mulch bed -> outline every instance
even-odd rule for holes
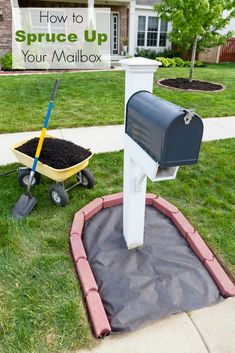
[[[56,169],[63,169],[68,168],[77,164],[81,162],[87,158],[91,155],[91,151],[84,148],[73,143],[69,141],[64,140],[55,138],[45,138],[39,160],[41,162]],[[34,158],[39,138],[34,138],[17,148],[17,150],[29,156]]]
[[[169,79],[165,79],[158,81],[159,84],[165,86],[172,88],[175,88],[185,90],[203,91],[207,91],[209,92],[223,90],[224,86],[220,84],[209,82],[197,80],[193,80],[190,84],[188,80],[189,79],[183,78],[167,78]]]

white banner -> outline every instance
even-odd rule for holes
[[[12,39],[13,69],[104,69],[110,67],[110,9],[106,8],[28,8],[13,8]]]

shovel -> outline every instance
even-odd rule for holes
[[[51,111],[52,110],[57,88],[58,90],[59,80],[56,80],[54,86],[47,112],[44,123],[39,140],[36,151],[32,168],[30,173],[28,182],[27,187],[27,194],[23,194],[18,201],[14,207],[12,211],[12,215],[14,219],[18,220],[23,218],[29,214],[35,206],[37,202],[37,201],[31,194],[30,189],[32,181],[33,180],[37,165],[40,155],[45,136],[50,117]]]

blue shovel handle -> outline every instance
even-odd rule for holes
[[[50,104],[49,102],[47,113],[44,122],[40,137],[35,155],[33,164],[30,175],[29,183],[28,184],[30,189],[31,182],[33,177],[36,170],[37,165],[42,147],[43,142],[45,137],[46,131],[49,121],[50,117],[54,102],[55,97],[59,84],[59,80],[56,80],[54,86],[53,91],[51,97]]]

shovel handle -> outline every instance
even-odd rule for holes
[[[55,82],[52,93],[50,102],[48,108],[44,123],[43,128],[45,128],[46,129],[48,125],[51,112],[51,111],[53,107],[55,96],[59,85],[59,81],[58,78]]]
[[[59,80],[57,79],[55,82],[53,90],[51,97],[51,101],[54,101],[55,97],[59,84]]]
[[[39,140],[37,148],[35,155],[33,164],[32,169],[33,175],[35,172],[37,164],[41,151],[45,136],[51,113],[53,106],[54,101],[57,89],[58,89],[59,84],[59,80],[56,80],[54,86],[53,91],[51,97],[50,104],[49,102],[47,113],[45,118],[44,123]]]

